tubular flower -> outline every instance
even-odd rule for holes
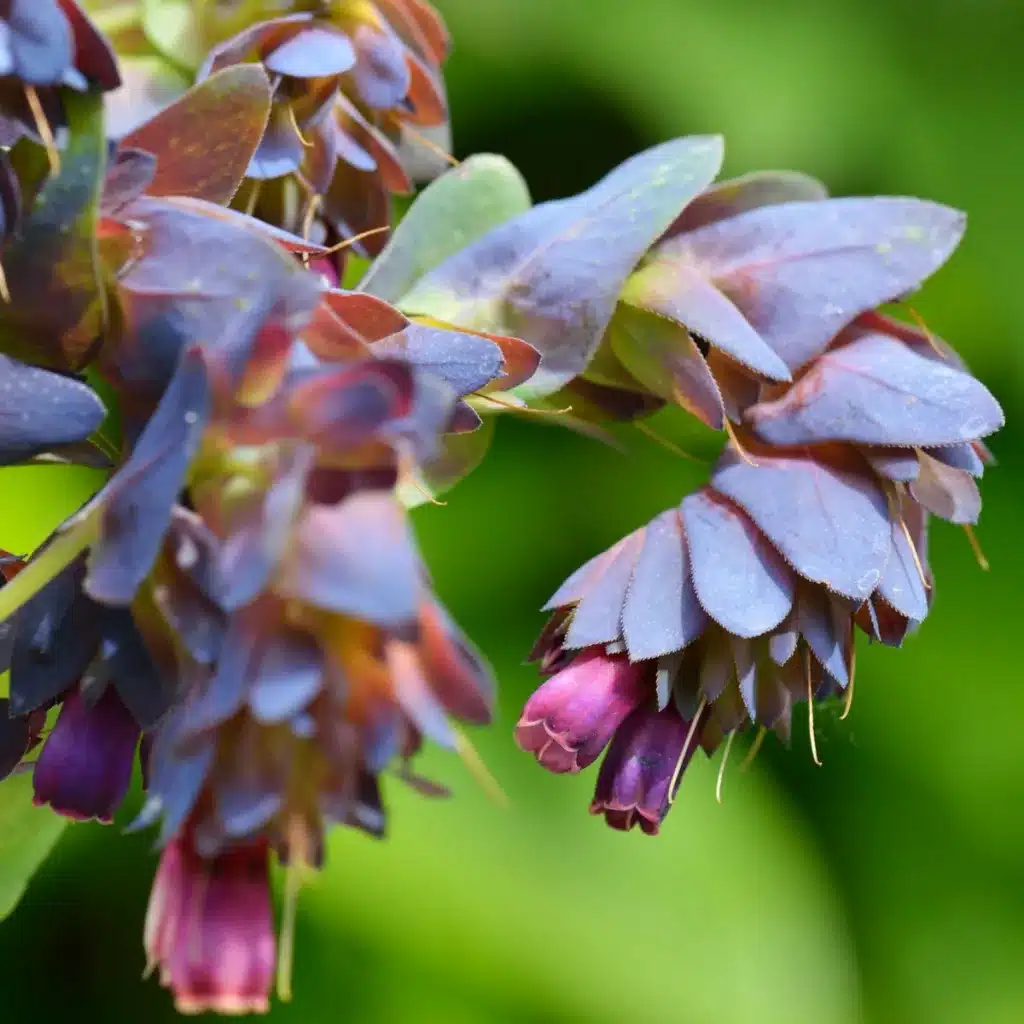
[[[161,983],[175,991],[175,1006],[182,1013],[218,1012],[228,1014],[268,1011],[275,956],[275,944],[269,885],[269,851],[266,843],[241,844],[216,858],[203,858],[197,854],[187,831],[168,844],[162,852],[145,921],[145,950],[149,970],[159,966]]]
[[[694,724],[683,718],[673,703],[660,710],[646,704],[635,709],[617,731],[599,772],[591,813],[604,815],[607,825],[621,831],[628,831],[637,824],[646,835],[656,835],[674,797],[674,787],[695,749]]]
[[[642,683],[643,669],[624,658],[606,654],[603,648],[595,647],[580,653],[570,664],[553,675],[531,697],[515,730],[516,743],[524,750],[535,753],[538,763],[555,773],[576,772],[592,763],[601,753],[624,720],[647,696]]]

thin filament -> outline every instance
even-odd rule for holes
[[[808,724],[812,757],[816,766],[823,766],[818,756],[814,717],[814,702],[812,678],[810,652],[805,650],[804,654],[808,701]]]
[[[24,90],[27,102],[37,131],[44,145],[51,170],[54,175],[59,174],[61,166],[59,153],[52,129],[46,117],[41,101],[35,88],[30,85],[25,85]]]
[[[765,727],[761,726],[747,754],[739,767],[739,771],[746,771],[754,761],[763,744],[767,731]]]
[[[498,406],[519,413],[543,416],[565,415],[572,411],[571,405],[561,409],[540,409],[518,404],[498,398],[489,393],[475,392],[474,396]]]
[[[918,574],[925,589],[930,591],[931,585],[926,576],[915,545],[906,522],[901,517],[900,522],[900,526],[909,546]]]
[[[373,228],[346,239],[323,251],[318,255],[323,256],[330,255],[349,247],[359,242],[364,239],[390,230],[390,226],[386,225]]]
[[[509,799],[467,736],[460,730],[455,729],[456,750],[480,787],[491,800],[500,807],[505,808],[509,807]]]
[[[305,137],[299,126],[294,109],[291,104],[286,104],[290,120],[292,127],[300,141],[305,148],[311,148],[313,143]]]
[[[990,564],[983,551],[973,528],[971,524],[964,524],[964,529],[979,567],[984,571],[990,571]]]
[[[717,776],[715,794],[717,803],[721,806],[723,803],[722,791],[725,771],[731,748],[735,735],[735,729],[728,734],[725,747]]]
[[[851,652],[851,656],[849,672],[849,680],[843,712],[840,717],[840,721],[845,720],[851,712],[852,707],[856,674],[856,647],[854,643]]]
[[[418,131],[410,126],[407,122],[402,122],[401,126],[403,131],[412,139],[447,163],[452,167],[459,167],[460,161],[440,146]]]
[[[928,327],[924,319],[921,315],[913,306],[906,304],[906,308],[917,325],[924,335],[929,345],[938,356],[944,360],[948,358],[945,352],[943,352],[934,336]]]
[[[649,426],[641,421],[636,421],[632,424],[638,431],[671,453],[688,461],[702,464],[703,460],[687,452],[683,449],[660,435]]]
[[[748,453],[740,441],[728,417],[724,417],[724,423],[725,429],[730,441],[743,461],[753,467],[757,467],[757,463]]]
[[[248,217],[253,215],[261,193],[263,182],[260,180],[255,180],[252,185],[244,212]]]
[[[674,802],[681,774],[689,754],[690,748],[704,713],[707,703],[707,698],[703,697],[691,722],[675,767],[669,788],[669,801],[670,805]]]

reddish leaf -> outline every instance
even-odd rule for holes
[[[748,638],[767,633],[787,617],[793,605],[796,577],[745,514],[707,487],[682,500],[681,512],[688,548],[694,587],[703,609],[717,622],[734,635]]]
[[[746,417],[763,440],[784,446],[833,441],[848,441],[860,444],[917,447],[949,445],[987,435],[1002,427],[1004,418],[997,402],[978,380],[945,363],[925,358],[905,344],[887,335],[870,333],[821,355],[804,375],[780,399],[750,408]]]
[[[639,284],[631,290],[631,301],[670,315],[753,368],[758,368],[744,353],[755,353],[755,338],[779,355],[790,369],[796,369],[821,352],[839,331],[867,310],[911,292],[948,259],[963,234],[964,216],[951,208],[913,199],[877,197],[787,203],[759,208],[679,236],[658,247]]]
[[[885,495],[872,478],[801,454],[771,456],[755,450],[756,465],[743,461],[730,445],[713,472],[712,486],[742,507],[792,567],[805,578],[851,598],[862,600],[871,594],[881,580],[890,548],[891,529]]]
[[[114,214],[143,194],[154,179],[157,161],[154,155],[139,149],[122,147],[117,150],[109,167],[104,181],[100,204],[101,213],[108,215]]]
[[[920,456],[920,472],[917,478],[910,486],[910,492],[916,501],[938,517],[957,524],[973,524],[977,522],[981,512],[981,497],[976,483],[969,472],[949,466],[922,452]]]
[[[494,687],[493,680],[481,656],[471,648],[438,605],[430,601],[421,604],[419,650],[421,662],[435,694],[448,712],[472,724],[485,725],[491,721],[494,703]]]
[[[799,172],[789,171],[755,171],[734,179],[723,181],[710,186],[687,207],[666,234],[666,238],[692,231],[710,224],[760,207],[795,201],[819,201],[828,198],[827,188],[820,182]]]
[[[376,0],[376,6],[407,45],[429,62],[438,65],[446,58],[450,47],[450,37],[440,14],[428,3],[423,0]]]
[[[403,113],[403,121],[420,126],[433,126],[444,124],[448,117],[447,101],[440,75],[414,54],[406,52],[406,60],[410,75],[410,82],[405,101],[405,109]]]
[[[157,171],[148,193],[157,196],[189,196],[217,203],[228,203],[239,187],[267,126],[271,103],[271,87],[266,74],[258,66],[240,66],[225,69],[198,83],[178,100],[123,139],[123,145],[148,151],[157,157]]]
[[[303,338],[313,353],[324,360],[331,361],[369,356],[369,346],[404,330],[409,326],[409,321],[388,303],[365,294],[334,289],[325,293],[314,317],[303,333]]]
[[[373,258],[382,252],[387,243],[389,231],[385,230],[390,223],[390,198],[387,190],[377,173],[366,173],[341,162],[337,166],[331,185],[323,198],[323,216],[341,239],[350,239],[365,233],[374,232],[353,245],[351,251],[366,258]]]
[[[74,67],[90,81],[105,91],[117,89],[121,83],[116,56],[110,44],[90,19],[77,0],[57,0],[71,28],[74,53],[73,59]]]

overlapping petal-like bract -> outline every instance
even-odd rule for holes
[[[33,209],[50,224],[72,178],[90,259],[86,270],[108,303],[102,333],[86,348],[70,348],[66,320],[40,336],[39,363],[58,365],[63,374],[0,357],[10,414],[0,433],[0,459],[60,458],[97,432],[105,407],[70,371],[91,363],[117,394],[122,440],[110,481],[8,583],[3,653],[12,679],[0,743],[0,768],[6,776],[43,742],[34,766],[36,799],[73,818],[113,819],[137,755],[149,790],[141,822],[159,821],[165,852],[153,896],[146,950],[183,1010],[249,1010],[267,1007],[274,957],[266,865],[270,851],[287,864],[321,864],[326,827],[342,823],[381,836],[386,828],[380,777],[390,771],[429,794],[444,790],[416,775],[410,764],[425,740],[463,749],[456,723],[485,724],[495,699],[488,668],[434,596],[395,490],[438,451],[443,435],[480,429],[473,396],[521,382],[537,364],[534,351],[516,339],[411,320],[382,299],[331,286],[302,262],[324,255],[320,246],[227,206],[261,142],[271,89],[263,69],[247,65],[220,70],[120,143],[108,161],[79,159],[71,147]],[[215,152],[201,145],[202,113],[219,110],[238,130]],[[61,708],[50,736],[41,736],[46,713]],[[292,58],[276,53],[280,74]],[[97,133],[77,135],[95,149]]]
[[[446,29],[436,12],[422,0],[391,0],[385,3],[338,4],[315,15],[301,10],[252,25],[214,47],[199,72],[199,78],[245,61],[259,61],[276,85],[265,132],[246,170],[253,182],[274,182],[274,187],[260,188],[259,211],[292,231],[317,222],[342,239],[375,231],[357,243],[360,251],[372,257],[386,245],[390,195],[411,193],[414,181],[402,152],[403,138],[418,136],[417,128],[440,129],[447,135],[447,103],[439,70],[448,48]],[[316,201],[289,215],[283,180],[296,175]]]
[[[575,572],[548,603],[552,616],[534,653],[546,679],[527,704],[514,738],[551,772],[578,772],[604,755],[591,808],[616,829],[658,833],[690,757],[753,724],[788,737],[794,705],[852,689],[855,627],[893,646],[928,615],[934,584],[926,553],[929,514],[970,525],[978,518],[986,438],[1003,423],[998,403],[941,341],[878,312],[919,286],[956,248],[964,217],[940,205],[902,198],[828,199],[821,184],[795,173],[758,173],[715,185],[723,148],[716,136],[673,140],[630,159],[580,196],[531,207],[522,177],[498,157],[468,161],[430,189],[389,242],[391,196],[413,188],[407,142],[448,130],[441,66],[449,45],[442,21],[424,0],[350,0],[329,4],[181,5],[186,30],[157,43],[150,4],[128,26],[199,77],[172,102],[113,130],[101,94],[121,81],[111,51],[74,0],[15,0],[0,6],[0,142],[14,153],[0,155],[0,463],[74,461],[113,470],[99,492],[29,557],[0,556],[0,668],[10,670],[10,697],[0,703],[0,778],[31,767],[36,801],[74,819],[114,819],[138,757],[148,797],[138,823],[159,825],[162,854],[146,922],[145,953],[183,1012],[267,1010],[276,957],[268,876],[271,855],[293,872],[323,862],[329,825],[385,834],[382,776],[390,772],[429,795],[445,792],[411,767],[424,741],[465,750],[458,723],[487,724],[495,695],[488,667],[435,597],[403,507],[409,493],[449,485],[481,459],[491,433],[482,413],[537,404],[554,419],[590,431],[677,404],[729,439],[706,485]],[[337,237],[378,260],[357,292],[343,288]],[[80,375],[88,369],[117,400],[116,423]]]

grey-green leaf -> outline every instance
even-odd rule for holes
[[[502,156],[481,154],[471,157],[436,180],[421,193],[394,232],[386,248],[374,262],[358,289],[393,303],[410,291],[418,280],[453,255],[493,229],[531,208],[531,200],[526,182],[516,168]]]

